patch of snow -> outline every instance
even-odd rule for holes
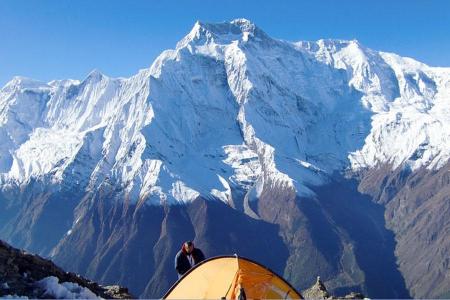
[[[225,203],[228,203],[231,199],[232,201],[231,188],[228,182],[221,176],[217,174],[217,176],[222,185],[225,190],[212,189],[210,193],[214,196],[219,199]]]
[[[196,199],[200,194],[200,193],[185,185],[185,183],[181,181],[176,181],[172,186],[172,196],[178,201],[182,203],[184,203],[192,201]]]
[[[228,178],[233,183],[246,188],[250,188],[261,174],[261,164],[256,153],[250,149],[247,145],[243,144],[241,145],[229,145],[223,146],[224,151],[227,155],[226,158],[222,160],[225,164],[229,165],[234,171],[233,175]]]
[[[21,296],[14,294],[13,295],[9,294],[11,295],[6,295],[0,296],[0,299],[29,299],[29,298],[25,296]]]
[[[48,277],[44,278],[36,283],[38,287],[42,288],[45,291],[44,296],[57,299],[100,299],[100,297],[96,296],[92,291],[87,288],[79,286],[78,284],[70,282],[64,282],[60,283],[58,278],[53,276]]]
[[[314,170],[313,171],[318,173],[321,172],[325,172],[319,168],[316,167],[310,163],[297,159],[297,162],[302,166],[308,169]]]

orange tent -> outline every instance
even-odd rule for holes
[[[162,299],[267,299],[303,299],[300,293],[298,292],[288,283],[269,269],[255,262],[245,258],[234,256],[222,256],[209,259],[194,267],[175,283]]]

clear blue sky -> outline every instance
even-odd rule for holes
[[[83,79],[94,67],[111,76],[130,76],[142,68],[148,67],[162,50],[172,48],[191,28],[196,20],[208,22],[219,22],[241,17],[248,18],[273,37],[293,41],[326,38],[357,39],[363,44],[374,49],[393,52],[414,58],[434,66],[450,66],[450,0],[352,0],[268,1],[222,0],[208,1],[180,0],[176,1],[102,0],[80,0],[76,1],[62,0],[0,0],[0,87],[17,74],[46,81],[65,78]]]

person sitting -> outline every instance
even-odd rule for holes
[[[180,278],[188,271],[193,267],[205,259],[203,252],[199,248],[195,248],[192,241],[187,241],[183,243],[180,251],[177,254],[175,258],[175,268],[178,274],[178,278]]]

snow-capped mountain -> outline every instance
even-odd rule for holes
[[[63,252],[73,233],[89,221],[90,212],[98,202],[150,210],[192,203],[199,199],[222,202],[249,218],[283,226],[283,216],[274,210],[288,199],[295,199],[295,206],[304,199],[321,198],[321,187],[328,185],[338,176],[360,176],[384,168],[388,173],[406,169],[409,174],[422,170],[433,172],[446,168],[450,155],[450,68],[435,68],[398,55],[371,50],[354,41],[322,40],[315,42],[290,42],[273,39],[248,20],[238,19],[229,23],[209,24],[198,22],[173,50],[164,51],[150,67],[129,78],[110,78],[94,70],[83,80],[59,80],[45,83],[17,76],[0,91],[0,183],[2,191],[0,206],[5,208],[2,236],[25,246],[57,256]],[[52,218],[48,207],[66,205],[57,232],[53,233],[48,247],[34,242],[33,222],[18,221],[17,217],[29,214],[31,207],[39,207],[39,218]],[[294,235],[280,233],[292,257]],[[348,281],[329,275],[335,288],[348,285]],[[85,269],[101,279],[105,271],[93,270],[92,264]],[[27,238],[16,237],[21,230],[32,230]],[[66,204],[53,204],[60,198],[66,199]],[[408,288],[416,283],[406,279]],[[87,255],[84,260],[97,260]]]
[[[450,119],[450,69],[428,67],[411,59],[367,49],[355,41],[327,41],[291,43],[272,39],[246,19],[222,24],[196,24],[190,33],[172,50],[164,52],[151,67],[128,79],[111,79],[94,70],[84,81],[65,80],[46,83],[15,77],[1,91],[1,180],[3,186],[27,184],[33,177],[59,183],[72,174],[79,173],[73,185],[87,179],[92,190],[107,179],[121,185],[132,200],[158,204],[191,201],[200,194],[231,201],[230,186],[235,185],[247,189],[254,185],[263,186],[263,177],[268,176],[295,188],[300,195],[311,193],[303,183],[316,184],[322,181],[318,173],[324,175],[349,168],[355,171],[385,163],[393,163],[393,168],[406,163],[414,169],[424,166],[437,169],[447,162],[450,156]],[[86,165],[77,165],[74,160],[83,153]]]

